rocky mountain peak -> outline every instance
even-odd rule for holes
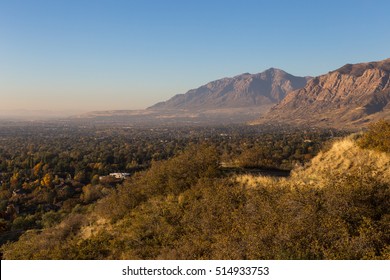
[[[386,72],[390,72],[390,58],[384,60],[376,62],[361,63],[355,64],[347,64],[336,70],[333,72],[337,72],[341,74],[350,75],[357,77],[362,76],[366,70],[377,70]]]
[[[270,111],[260,122],[269,121],[278,121],[290,123],[335,126],[340,126],[359,125],[362,123],[367,123],[378,118],[390,116],[390,58],[382,61],[356,64],[347,64],[340,68],[330,72],[328,74],[316,77],[309,81],[304,88],[290,92],[280,103],[273,107]]]
[[[255,74],[246,73],[229,78],[225,78],[210,82],[198,88],[190,90],[187,93],[176,95],[167,101],[158,103],[148,109],[156,109],[160,110],[169,109],[185,109],[189,110],[194,109],[229,108],[257,107],[264,106],[270,107],[283,99],[288,92],[305,86],[308,79],[307,77],[297,77],[287,73],[281,69],[271,68],[261,73]]]

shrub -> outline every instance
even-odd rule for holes
[[[44,228],[48,228],[53,226],[61,222],[62,217],[63,219],[63,214],[59,212],[51,211],[48,212],[42,215],[42,218],[41,223]]]
[[[379,151],[384,152],[390,153],[390,122],[388,121],[382,120],[375,123],[370,126],[368,131],[364,133],[362,137],[358,141],[358,145],[362,148],[374,149]]]

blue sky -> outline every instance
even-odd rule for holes
[[[125,0],[0,0],[0,110],[26,109],[31,110],[85,111],[111,109],[134,109],[143,108],[216,79],[246,72],[257,73],[272,67],[280,68],[294,75],[320,75],[348,63],[380,60],[390,57],[390,1],[303,1],[226,0],[222,1]]]

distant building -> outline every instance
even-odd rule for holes
[[[105,176],[99,176],[99,180],[102,182],[103,181],[110,181],[114,180],[117,184],[119,181],[119,180],[123,180],[129,177],[130,175],[130,173],[123,173],[118,172],[114,173],[110,173],[109,175]]]
[[[116,177],[114,178],[120,179],[124,179],[130,176],[130,173],[110,173],[109,176]]]

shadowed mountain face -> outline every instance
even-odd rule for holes
[[[296,77],[278,69],[271,68],[261,73],[255,74],[247,73],[230,78],[225,78],[211,82],[196,89],[189,90],[187,93],[176,95],[167,101],[158,103],[148,109],[162,110],[171,109],[198,110],[229,108],[258,107],[269,107],[280,101],[284,98],[287,92],[304,87],[309,77]]]
[[[310,80],[304,88],[291,92],[278,104],[271,109],[272,110],[256,123],[261,123],[274,121],[297,124],[303,124],[333,126],[339,127],[358,126],[382,118],[390,118],[390,59],[384,61],[355,64],[348,64],[336,70]]]

